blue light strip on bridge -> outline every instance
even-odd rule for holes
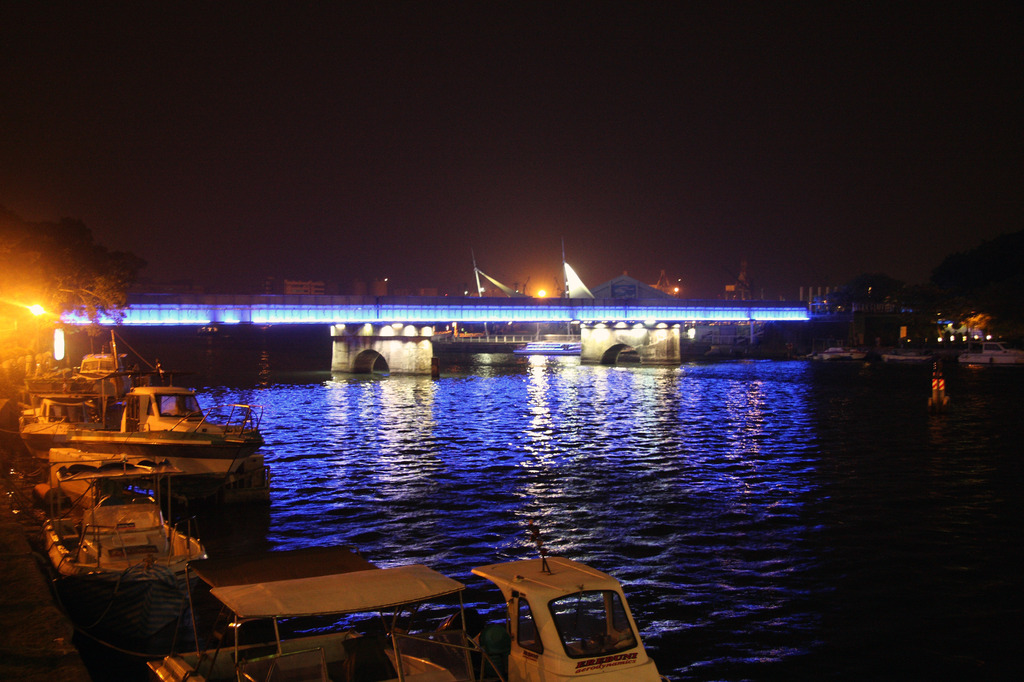
[[[122,324],[138,326],[240,324],[272,325],[279,324],[391,323],[570,322],[659,321],[664,322],[805,321],[809,319],[808,309],[801,303],[738,301],[691,301],[672,299],[526,299],[427,297],[261,296],[183,296],[150,294],[131,296]],[[89,324],[85,317],[68,315],[63,319],[70,324]],[[113,319],[104,319],[103,324],[117,324]]]

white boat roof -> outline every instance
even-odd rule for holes
[[[324,547],[308,547],[235,556],[208,558],[190,562],[189,568],[212,587],[261,583],[377,569],[378,567],[353,550],[345,546],[328,546]]]
[[[211,593],[240,618],[294,617],[378,611],[455,593],[464,589],[464,585],[425,566],[416,564],[391,568],[369,570],[244,585],[232,585],[212,588]]]
[[[560,596],[586,590],[619,590],[621,586],[615,578],[589,566],[563,557],[548,557],[546,561],[550,573],[544,572],[541,558],[494,564],[472,569],[472,573],[485,578],[496,584],[506,593],[510,590],[517,590],[547,600]]]

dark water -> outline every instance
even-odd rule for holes
[[[220,356],[212,350],[202,359],[207,369],[243,365],[231,378],[196,375],[206,403],[251,402],[264,405],[265,456],[274,476],[270,508],[226,508],[206,513],[203,538],[212,555],[329,544],[352,544],[379,564],[423,562],[470,585],[469,602],[497,596],[469,572],[472,567],[508,558],[536,556],[525,525],[533,519],[551,552],[590,563],[622,580],[649,650],[662,673],[675,680],[878,679],[1014,679],[1022,631],[1022,434],[1018,394],[1024,386],[1024,370],[946,367],[951,409],[944,415],[928,414],[931,366],[895,366],[882,363],[732,362],[666,368],[581,366],[576,359],[496,356],[444,360],[442,379],[275,372],[275,354]]]

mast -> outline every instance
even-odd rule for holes
[[[475,260],[475,254],[471,248],[471,255],[473,266],[476,283],[476,292],[478,297],[482,297],[482,290],[480,285],[479,272]]]
[[[566,269],[566,264],[564,246],[564,237],[562,237],[561,242],[562,260],[563,266],[562,270],[564,282],[564,292],[563,297],[568,298],[570,294],[569,289],[569,284],[568,273]]]

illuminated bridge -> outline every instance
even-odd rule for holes
[[[275,295],[191,295],[138,294],[129,296],[129,305],[122,325],[174,325],[269,324],[408,323],[431,324],[443,323],[524,322],[726,322],[806,321],[810,317],[804,303],[662,299],[561,299],[513,298]],[[88,320],[71,318],[69,322],[84,323]]]
[[[382,356],[393,373],[427,374],[432,372],[434,326],[439,324],[522,323],[567,323],[580,325],[581,362],[612,364],[623,349],[636,349],[643,363],[681,363],[681,347],[696,324],[721,323],[748,324],[753,339],[755,326],[773,322],[801,322],[811,319],[805,304],[784,302],[685,300],[671,298],[643,299],[569,299],[434,297],[274,295],[186,295],[143,294],[130,296],[123,325],[235,325],[330,324],[334,343],[332,370],[343,372],[367,372]],[[81,318],[65,320],[71,323],[86,323]]]

